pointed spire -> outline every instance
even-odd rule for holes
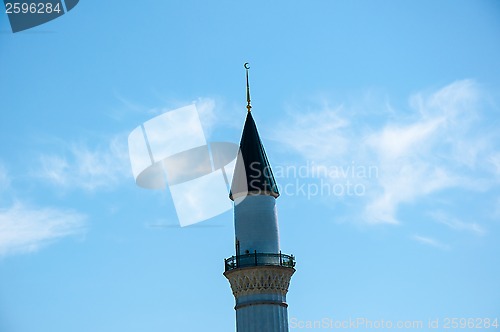
[[[241,139],[239,152],[232,181],[230,197],[233,201],[235,197],[251,194],[256,195],[269,195],[277,198],[279,194],[278,188],[268,159],[251,112],[250,97],[248,79],[248,63],[244,63],[247,71],[247,115]]]
[[[244,65],[244,67],[246,70],[246,83],[247,101],[247,108],[248,112],[251,112],[251,100],[250,96],[249,79],[249,68],[250,70],[249,64],[247,61]]]

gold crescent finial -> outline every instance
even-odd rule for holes
[[[249,71],[250,67],[248,62],[246,62],[245,64],[244,62],[244,67],[246,70],[246,80],[247,98],[247,108],[248,112],[251,112],[251,101],[250,97],[249,78]]]

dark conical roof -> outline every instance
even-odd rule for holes
[[[246,119],[240,144],[240,148],[236,163],[235,169],[232,182],[230,196],[233,201],[235,197],[244,196],[248,194],[258,194],[274,196],[276,199],[279,195],[278,188],[269,162],[266,155],[264,148],[259,136],[256,125],[253,119],[251,112],[248,112]]]

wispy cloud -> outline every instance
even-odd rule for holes
[[[347,119],[342,116],[343,110],[342,106],[332,108],[328,105],[324,105],[318,110],[312,111],[308,113],[291,113],[287,122],[280,123],[274,132],[274,139],[284,144],[303,155],[306,159],[321,163],[325,163],[336,157],[342,157],[349,152],[349,146],[350,140],[346,131],[350,125]]]
[[[218,113],[221,109],[222,100],[215,101],[217,100],[215,98],[207,97],[199,97],[194,100],[181,100],[165,99],[162,93],[157,93],[158,98],[163,106],[149,107],[128,99],[117,93],[115,93],[115,97],[119,100],[123,107],[118,110],[113,110],[110,114],[111,117],[117,120],[121,120],[125,114],[131,113],[135,116],[138,114],[147,115],[147,117],[142,120],[146,121],[151,118],[178,108],[184,107],[195,103],[198,113],[207,140],[213,132],[215,126],[227,122],[227,118]],[[141,123],[137,123],[139,126]]]
[[[10,185],[10,179],[6,168],[0,161],[0,193],[1,193],[7,189]]]
[[[389,162],[396,161],[402,158],[414,156],[416,150],[421,150],[425,147],[444,121],[443,117],[415,122],[409,125],[387,124],[382,130],[367,137],[366,141],[384,162]]]
[[[496,153],[492,153],[487,160],[491,165],[493,173],[494,173],[497,179],[497,181],[500,180],[500,152],[494,152]]]
[[[478,134],[479,127],[473,127],[474,119],[479,118],[478,101],[480,93],[476,85],[469,80],[455,82],[429,95],[416,94],[410,98],[410,103],[418,112],[410,124],[390,123],[367,138],[368,144],[375,152],[381,167],[385,170],[378,181],[383,193],[369,202],[366,209],[367,219],[379,222],[396,222],[397,207],[401,203],[414,201],[429,194],[451,187],[470,187],[472,183],[477,182],[475,176],[470,176],[470,171],[475,169],[479,159],[484,157],[484,150],[494,150],[494,146],[485,146],[483,136]]]
[[[88,191],[94,191],[100,189],[109,189],[116,186],[125,179],[131,180],[132,174],[127,144],[128,133],[113,136],[108,142],[93,145],[82,142],[62,142],[62,153],[49,153],[41,154],[38,159],[39,163],[30,173],[35,177],[41,179],[53,185],[67,190],[76,189],[82,189]],[[194,101],[174,104],[180,107],[195,103],[205,137],[209,137],[216,124],[217,117],[215,113],[216,102],[213,98],[199,98]],[[172,108],[148,108],[120,98],[124,105],[135,112],[143,112],[153,117],[172,110]],[[162,129],[158,128],[155,132],[149,131],[148,135],[158,134],[161,141]],[[185,131],[190,132],[189,126]],[[195,122],[198,127],[200,122]]]
[[[123,178],[131,176],[130,166],[126,144],[126,140],[125,136],[115,136],[105,147],[99,146],[92,147],[87,144],[81,143],[69,143],[65,145],[64,153],[60,154],[44,154],[40,156],[37,171],[33,171],[34,176],[42,179],[54,185],[67,189],[82,189],[92,191],[101,188],[109,188],[118,184]]]
[[[483,93],[478,85],[472,79],[454,82],[438,90],[424,93],[416,93],[409,97],[409,105],[407,109],[398,110],[396,106],[385,104],[387,122],[381,123],[382,116],[378,112],[376,121],[356,106],[351,110],[349,105],[331,107],[327,104],[309,112],[293,112],[291,116],[278,126],[273,138],[316,165],[345,165],[355,161],[357,165],[376,165],[380,168],[376,178],[370,180],[370,187],[362,201],[363,219],[366,223],[397,224],[401,222],[398,217],[398,210],[403,203],[412,203],[448,188],[461,188],[467,190],[487,190],[498,182],[499,149],[500,135],[487,124],[492,115],[487,113]],[[380,110],[380,105],[373,105],[373,109]]]
[[[416,241],[422,244],[444,250],[450,250],[451,248],[449,245],[441,243],[441,242],[435,239],[430,237],[426,237],[418,235],[414,235],[412,238]]]
[[[475,222],[465,222],[458,219],[454,217],[450,216],[443,211],[435,211],[430,213],[430,216],[437,222],[441,224],[445,225],[451,229],[457,231],[464,231],[473,233],[473,234],[481,236],[486,234],[486,231],[484,227]]]
[[[216,103],[214,99],[210,98],[198,98],[195,103],[204,132],[206,138],[209,139],[217,122],[217,117],[215,111],[216,107]]]
[[[9,208],[0,209],[0,257],[10,255],[36,251],[53,241],[72,235],[82,234],[85,229],[85,216],[79,213],[73,211],[50,208],[32,208],[20,203],[16,203]]]

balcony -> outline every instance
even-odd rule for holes
[[[241,255],[233,256],[224,260],[226,272],[234,269],[247,267],[258,266],[280,266],[293,268],[295,265],[295,257],[292,255],[287,255],[280,252],[279,254],[273,253],[259,253],[255,252]]]

